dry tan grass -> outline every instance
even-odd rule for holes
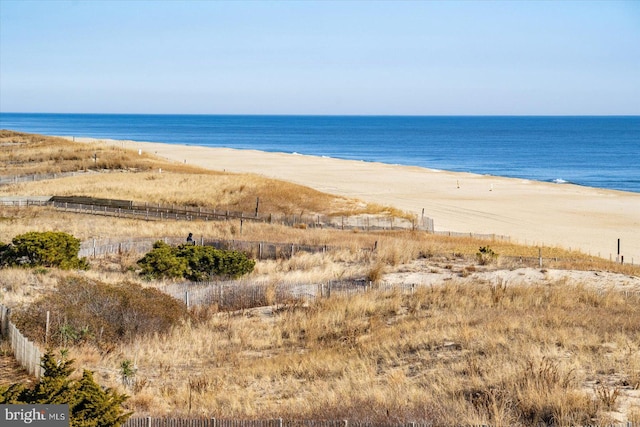
[[[618,378],[619,385],[634,377],[640,358],[637,338],[640,326],[634,321],[640,314],[637,300],[627,300],[614,293],[599,295],[587,288],[556,286],[509,288],[498,298],[488,285],[462,286],[454,283],[437,288],[418,288],[411,296],[397,292],[373,292],[349,298],[336,297],[318,301],[306,307],[294,306],[266,317],[251,313],[214,315],[201,324],[185,323],[165,337],[151,337],[123,346],[104,356],[87,349],[74,349],[74,356],[101,372],[103,381],[117,386],[119,363],[125,359],[136,360],[138,385],[131,388],[130,407],[140,414],[187,416],[204,415],[222,418],[344,418],[384,422],[423,420],[445,425],[458,424],[533,425],[539,422],[565,424],[589,423],[607,418],[605,401],[591,394],[584,384]]]
[[[235,174],[218,172],[167,161],[146,153],[140,155],[132,150],[95,144],[75,143],[66,139],[4,131],[0,131],[0,144],[4,144],[0,156],[0,175],[20,175],[92,170],[99,172],[95,174],[16,184],[0,188],[0,195],[71,195],[121,199],[158,204],[253,212],[258,204],[261,212],[307,215],[321,214],[332,215],[375,214],[410,217],[396,209],[323,193],[306,187],[249,174]]]
[[[0,143],[4,147],[0,153],[0,174],[8,175],[42,174],[95,169],[114,169],[147,170],[153,167],[155,160],[147,155],[141,155],[137,159],[124,150],[116,148],[107,148],[96,146],[77,144],[62,138],[58,138],[0,130]]]
[[[8,130],[0,130],[0,175],[11,175],[44,174],[78,171],[97,170],[95,171],[114,170],[131,171],[136,172],[163,169],[172,172],[205,172],[201,169],[160,159],[146,153],[139,154],[135,152],[118,147],[108,147],[101,144],[88,144],[78,143],[62,138],[16,132]],[[211,170],[209,174],[216,174]]]
[[[367,265],[377,262],[391,266],[401,265],[418,258],[428,258],[435,255],[474,258],[480,246],[490,246],[499,256],[495,267],[510,268],[512,261],[507,257],[537,258],[539,248],[504,242],[431,235],[423,232],[412,231],[398,232],[374,232],[285,227],[277,224],[262,224],[246,221],[241,225],[239,220],[231,221],[148,221],[63,212],[48,208],[33,207],[15,208],[0,206],[0,242],[9,242],[17,235],[31,231],[61,231],[69,233],[82,240],[107,239],[123,240],[136,237],[153,238],[186,236],[191,231],[197,238],[218,239],[236,239],[240,240],[335,246],[355,252],[362,248],[377,249],[359,255],[357,262]],[[546,247],[542,249],[545,268],[553,268],[612,271],[632,275],[640,275],[640,265],[621,265],[574,251]],[[341,261],[340,255],[336,254],[336,260]]]
[[[199,207],[211,209],[254,212],[257,204],[261,212],[307,215],[322,214],[376,212],[384,210],[376,205],[369,207],[356,201],[333,196],[293,184],[284,185],[277,181],[253,175],[190,174],[162,172],[145,172],[141,173],[116,173],[69,177],[44,181],[15,184],[0,190],[0,195],[70,195],[131,200],[135,202],[183,207]]]
[[[275,314],[262,310],[231,313],[200,312],[201,323],[185,321],[166,336],[151,336],[101,353],[87,346],[71,349],[78,365],[96,370],[102,383],[120,387],[133,396],[127,405],[139,415],[209,416],[239,418],[344,418],[386,421],[428,420],[442,424],[456,423],[510,425],[554,418],[566,424],[582,422],[589,417],[606,421],[609,407],[616,409],[616,401],[605,397],[623,384],[639,388],[640,347],[639,300],[625,298],[613,291],[599,294],[587,286],[569,286],[565,283],[530,287],[498,287],[480,283],[468,286],[451,282],[440,287],[419,287],[411,294],[375,291],[350,298],[334,297],[309,304],[281,307]],[[260,262],[254,277],[267,275],[277,283],[300,276],[304,278],[361,274],[380,261],[347,250],[341,254],[323,255],[302,254],[292,260]],[[10,305],[29,302],[38,295],[38,289],[54,286],[57,278],[76,273],[0,269],[3,297]],[[120,384],[119,365],[123,360],[133,360],[138,368],[135,385],[125,388]],[[109,273],[104,265],[85,274],[116,283],[132,279],[131,273]],[[597,395],[589,384],[597,382],[607,385]]]

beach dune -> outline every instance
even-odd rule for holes
[[[545,247],[561,247],[615,260],[618,255],[618,238],[620,242],[620,253],[626,263],[640,263],[640,194],[578,186],[482,175],[434,170],[424,168],[292,154],[143,142],[100,140],[104,143],[147,152],[167,159],[215,170],[242,173],[252,173],[296,183],[329,193],[394,207],[419,216],[423,215],[433,218],[436,231],[468,232],[511,236],[511,241]],[[96,142],[88,138],[75,138],[77,142]]]

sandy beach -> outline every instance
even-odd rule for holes
[[[626,263],[640,263],[640,194],[592,188],[566,184],[559,184],[394,165],[292,154],[143,142],[100,140],[101,143],[139,150],[178,162],[216,170],[240,173],[252,173],[304,185],[321,191],[394,207],[421,216],[424,209],[424,215],[433,219],[436,231],[469,232],[509,235],[512,241],[546,247],[555,246],[578,250],[604,258],[616,259],[620,240],[620,253]],[[81,142],[97,142],[89,138],[74,138]]]

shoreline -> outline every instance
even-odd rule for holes
[[[147,152],[169,160],[215,170],[238,173],[249,173],[296,183],[324,192],[393,207],[408,212],[433,218],[436,231],[507,235],[514,242],[545,247],[560,247],[576,250],[602,258],[616,260],[618,239],[621,243],[621,253],[626,263],[640,264],[640,193],[596,188],[567,183],[557,183],[450,171],[355,160],[348,160],[319,156],[164,143],[72,137],[63,137],[84,143],[99,143]]]

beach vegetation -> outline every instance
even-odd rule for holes
[[[640,277],[640,266],[615,264],[599,257],[557,247],[525,245],[506,240],[437,235],[413,230],[326,229],[235,220],[217,221],[156,221],[82,214],[45,207],[0,207],[0,242],[28,232],[64,232],[82,241],[149,239],[157,242],[147,255],[127,251],[88,258],[91,270],[67,270],[54,266],[38,270],[8,266],[0,270],[0,301],[11,309],[11,320],[37,345],[66,351],[78,367],[97,372],[106,389],[132,394],[119,405],[136,416],[203,417],[222,419],[318,419],[379,424],[421,422],[436,425],[590,425],[640,420],[640,401],[634,397],[640,383],[639,295],[585,279],[577,283],[552,276],[557,269],[584,270],[595,277],[604,271],[622,273],[628,278]],[[172,169],[149,155],[150,169],[128,163],[126,171],[3,186],[0,194],[73,194],[107,198],[116,193],[132,200],[206,207],[218,202],[243,211],[255,209],[258,195],[261,209],[281,209],[293,212],[367,212],[367,205],[310,191],[300,198],[301,188],[262,179],[269,188],[260,187],[260,177],[216,174],[177,164]],[[171,246],[157,241],[163,237],[183,237],[190,232],[206,238],[323,246],[328,250],[317,253],[298,252],[290,258],[252,260],[237,253],[227,259],[206,246]],[[188,306],[173,296],[185,278],[209,280],[221,264],[222,277],[233,286],[235,298],[248,300],[258,285],[265,289],[259,306],[210,303]],[[482,274],[531,266],[545,279],[540,283],[524,284],[482,278]],[[25,374],[8,368],[0,380],[0,397],[14,400],[29,386],[19,387]],[[319,289],[330,281],[374,284],[343,292],[337,287],[322,297],[310,297],[303,286]],[[88,378],[81,394],[77,374],[68,385],[80,396],[92,389]],[[384,278],[391,274],[405,275],[401,287],[388,284]],[[420,272],[441,280],[434,284],[415,279]],[[35,167],[16,157],[18,170]],[[298,293],[282,298],[283,288],[294,287]],[[544,268],[537,267],[540,252],[544,258]],[[195,295],[202,285],[189,284]],[[45,313],[51,313],[48,335]],[[0,245],[3,254],[13,243]],[[479,263],[478,253],[491,262]],[[91,149],[107,148],[97,143]]]
[[[45,231],[41,232],[32,231],[12,238],[12,244],[0,244],[0,266],[54,267],[65,269],[87,269],[88,265],[85,259],[77,258],[80,247],[80,240],[69,234],[64,232]]]
[[[107,350],[117,343],[129,341],[144,335],[164,333],[188,317],[186,308],[178,301],[155,288],[145,288],[135,283],[125,282],[111,285],[79,276],[60,276],[55,286],[44,291],[30,304],[15,308],[12,313],[12,320],[25,335],[36,337],[44,344],[66,348],[76,345],[88,344]],[[47,311],[50,317],[47,330]]]
[[[490,264],[496,261],[498,254],[493,251],[489,246],[481,246],[476,254],[476,258],[479,265],[484,265]]]
[[[128,397],[111,388],[104,389],[94,380],[92,371],[84,370],[80,379],[72,378],[74,361],[64,357],[58,358],[50,349],[42,356],[41,363],[43,374],[39,381],[31,387],[21,383],[15,383],[7,387],[0,387],[0,404],[59,404],[64,403],[69,405],[69,426],[74,427],[120,427],[130,416],[132,412],[126,412],[122,406]]]
[[[118,145],[109,145],[101,141],[82,143],[62,138],[0,130],[0,144],[4,145],[0,153],[0,176],[48,175],[52,179],[20,182],[0,187],[0,196],[16,194],[23,196],[31,195],[84,196],[100,198],[111,198],[118,193],[118,198],[154,205],[161,205],[247,212],[267,212],[291,215],[349,215],[370,214],[411,219],[413,216],[394,208],[333,195],[299,185],[252,174],[240,174],[209,170],[181,163],[171,162],[148,153],[135,151]],[[100,173],[80,173],[63,176],[59,174],[88,171]]]
[[[228,278],[237,278],[252,271],[256,263],[242,252],[231,250],[223,250],[208,246],[198,246],[185,244],[173,247],[161,241],[153,244],[153,249],[137,262],[141,269],[141,275],[149,279],[172,278],[183,277],[188,280],[195,281],[201,281],[210,280],[217,277]]]

